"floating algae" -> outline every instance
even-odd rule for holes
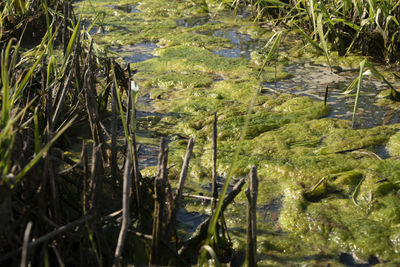
[[[170,169],[170,180],[177,181],[188,137],[196,138],[186,189],[188,193],[209,195],[208,186],[210,182],[212,163],[211,129],[214,111],[218,116],[218,174],[223,176],[228,172],[253,93],[266,86],[276,93],[262,93],[257,96],[238,162],[233,172],[236,177],[246,175],[252,165],[257,165],[260,180],[258,204],[258,249],[260,266],[310,265],[314,266],[357,264],[371,265],[376,263],[396,265],[400,264],[399,208],[400,204],[400,166],[397,149],[399,141],[398,124],[380,126],[387,109],[374,108],[373,112],[368,109],[374,103],[365,101],[363,120],[359,124],[363,129],[353,129],[348,120],[354,97],[340,97],[340,93],[346,86],[354,72],[343,73],[343,68],[358,67],[360,59],[352,58],[346,63],[336,60],[342,71],[331,76],[327,67],[291,58],[292,50],[282,51],[281,56],[286,60],[276,60],[276,75],[274,65],[268,66],[258,80],[259,67],[254,57],[249,61],[249,50],[259,49],[256,39],[271,35],[266,29],[242,20],[236,22],[225,18],[211,17],[207,10],[213,12],[219,7],[208,1],[186,1],[182,2],[158,0],[141,2],[131,1],[142,13],[124,13],[125,18],[110,17],[105,23],[123,25],[129,29],[129,33],[117,30],[111,32],[106,36],[94,36],[95,39],[106,44],[133,45],[148,42],[157,43],[159,47],[151,52],[152,58],[130,65],[138,70],[136,77],[151,107],[151,113],[141,112],[144,127],[157,135],[167,135],[170,142],[170,164],[178,164]],[[246,243],[244,210],[246,198],[243,192],[225,214],[235,250],[235,262],[244,262],[241,253]],[[183,234],[194,230],[190,220],[197,223],[201,212],[209,213],[209,208],[199,201],[185,200],[185,208],[192,216],[182,212]],[[377,147],[381,149],[386,146],[390,155],[382,160],[372,153]],[[381,84],[374,83],[366,90],[374,99]],[[331,88],[327,107],[323,103],[326,84]],[[154,175],[155,168],[146,168],[142,174]],[[284,66],[288,59],[301,62]],[[233,53],[214,53],[231,48]],[[384,98],[380,101],[387,103],[390,99]],[[98,5],[105,9],[106,3]]]

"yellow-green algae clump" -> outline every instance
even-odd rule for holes
[[[311,98],[286,94],[258,94],[255,100],[245,138],[236,167],[233,173],[235,177],[246,175],[253,164],[257,166],[260,180],[258,206],[258,250],[260,266],[280,266],[310,264],[314,266],[341,266],[339,255],[343,253],[350,254],[356,263],[378,262],[395,266],[400,264],[400,165],[398,159],[399,125],[377,127],[370,129],[353,129],[349,121],[327,118],[329,107]],[[149,118],[148,128],[158,134],[167,135],[170,140],[170,164],[178,164],[170,170],[170,178],[172,182],[176,181],[182,163],[188,137],[195,137],[196,141],[185,190],[190,193],[210,195],[209,187],[212,165],[211,156],[212,152],[211,139],[213,115],[217,111],[218,123],[218,173],[223,176],[228,172],[248,110],[249,104],[255,92],[260,90],[264,81],[288,78],[278,61],[277,69],[268,66],[258,79],[260,66],[245,58],[229,58],[216,55],[212,50],[232,47],[229,41],[223,38],[201,34],[204,30],[227,28],[227,21],[206,26],[199,25],[189,29],[178,26],[177,20],[192,16],[205,16],[209,10],[217,9],[214,1],[125,1],[119,4],[134,3],[141,13],[123,13],[107,7],[115,2],[93,1],[93,5],[107,14],[103,23],[121,25],[129,29],[128,34],[114,25],[114,31],[95,37],[96,41],[108,44],[131,44],[148,41],[156,42],[160,47],[154,52],[155,58],[131,65],[139,71],[135,77],[141,86],[142,94],[149,93],[153,100],[152,107],[163,116]],[[230,206],[225,215],[232,234],[234,246],[237,250],[243,250],[245,242],[245,196],[241,192],[234,205]],[[268,36],[264,29],[250,23],[232,22],[232,27],[243,26],[242,32],[251,32],[253,36]],[[199,202],[186,200],[185,210],[197,212],[210,212]],[[374,148],[386,145],[392,158],[381,159],[373,152]],[[82,10],[84,16],[95,17],[89,10]],[[143,174],[154,174],[154,170],[146,169]]]

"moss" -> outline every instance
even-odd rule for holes
[[[386,143],[391,156],[398,156],[399,125],[377,127],[370,129],[352,129],[350,121],[324,118],[330,109],[322,103],[305,96],[258,94],[255,100],[244,142],[233,174],[234,178],[246,175],[252,165],[257,165],[259,177],[258,218],[260,263],[265,265],[280,266],[309,264],[318,266],[325,263],[340,267],[339,253],[346,252],[366,261],[371,256],[392,263],[399,262],[399,245],[400,163],[394,158],[379,160],[367,154],[351,153],[360,149],[368,150]],[[127,44],[151,40],[158,43],[160,48],[155,51],[152,59],[131,65],[139,71],[135,76],[144,94],[149,93],[152,100],[152,111],[162,113],[162,116],[149,116],[139,120],[140,126],[151,130],[153,134],[169,136],[169,165],[176,164],[169,172],[171,184],[176,186],[185,153],[187,137],[195,137],[196,141],[185,186],[186,193],[210,195],[210,181],[212,166],[212,149],[211,142],[213,114],[218,113],[218,174],[225,177],[231,167],[232,156],[236,149],[251,99],[264,83],[290,77],[282,70],[287,58],[292,58],[297,53],[307,57],[307,50],[299,50],[298,41],[289,40],[280,53],[286,58],[277,58],[277,74],[274,66],[267,66],[261,77],[257,79],[262,55],[254,53],[252,60],[224,57],[214,54],[211,50],[231,47],[229,40],[201,33],[218,29],[235,27],[255,38],[268,39],[271,32],[242,20],[234,21],[226,16],[219,18],[217,14],[214,22],[189,28],[179,27],[177,20],[192,16],[203,16],[209,11],[213,12],[221,6],[218,1],[174,1],[159,0],[141,2],[133,1],[142,12],[129,14],[106,7],[112,2],[95,1],[98,9],[108,15],[104,21],[110,33],[94,37],[105,44]],[[241,193],[225,214],[236,250],[242,249],[245,243],[245,195]],[[210,207],[198,200],[184,199],[187,212],[210,212]],[[332,61],[344,68],[359,68],[359,60],[353,56],[343,60],[332,55]],[[142,174],[147,177],[155,176],[155,167],[143,169]],[[86,10],[85,16],[94,17],[92,11]],[[385,105],[389,99],[381,98]],[[325,63],[325,58],[321,56],[320,61]]]
[[[337,66],[341,68],[343,70],[359,69],[360,65],[360,62],[363,60],[358,56],[354,55],[350,55],[345,57],[340,57],[336,51],[329,53],[329,59],[332,66]],[[326,57],[322,55],[316,59],[314,63],[319,63],[326,64]]]
[[[242,26],[239,30],[239,32],[250,35],[252,39],[263,40],[267,40],[271,38],[274,33],[270,30],[266,28],[261,27],[257,25],[247,25],[249,24]]]
[[[339,152],[358,149],[370,146],[377,145],[381,144],[389,139],[390,136],[394,134],[394,130],[387,127],[378,127],[370,129],[361,129],[357,130],[347,129],[339,129],[335,130],[332,134],[323,139],[323,147],[318,151],[323,154],[326,153]]]
[[[247,61],[239,58],[228,58],[216,55],[204,48],[181,46],[177,46],[169,48],[160,49],[156,55],[160,58],[155,58],[138,65],[139,68],[144,66],[144,70],[155,67],[155,64],[160,65],[159,70],[161,70],[160,68],[168,68],[180,71],[184,71],[188,69],[206,72],[213,72],[227,75],[231,74],[233,76],[235,73],[242,72],[242,74],[249,73],[250,71],[247,66]]]
[[[398,132],[389,139],[389,142],[388,142],[386,147],[388,151],[391,156],[396,156],[396,157],[400,156],[400,132]]]
[[[233,46],[228,39],[204,34],[200,34],[191,32],[185,32],[178,34],[172,33],[160,39],[158,44],[162,47],[170,47],[178,45],[192,46],[197,47],[204,47],[208,49],[215,49],[223,47],[224,48],[230,48]]]

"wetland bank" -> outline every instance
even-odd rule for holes
[[[397,103],[388,104],[389,99],[376,95],[389,88],[371,78],[365,81],[355,124],[352,128],[351,117],[355,97],[341,94],[356,76],[362,57],[352,56],[332,61],[336,71],[331,73],[322,55],[318,55],[310,46],[305,48],[301,36],[287,30],[274,59],[258,77],[263,58],[268,49],[263,47],[279,28],[267,23],[253,23],[250,11],[245,7],[235,15],[221,3],[209,1],[121,1],[117,2],[90,1],[105,16],[101,26],[106,30],[93,36],[97,43],[120,53],[120,59],[139,71],[134,77],[141,89],[138,104],[139,120],[138,137],[144,130],[154,138],[161,135],[168,137],[170,150],[170,164],[178,164],[170,169],[169,180],[177,180],[182,162],[187,138],[195,136],[196,142],[190,167],[186,190],[192,194],[210,195],[210,181],[212,166],[212,151],[211,138],[213,113],[218,112],[218,173],[222,182],[229,171],[232,161],[254,92],[261,89],[254,101],[243,143],[233,173],[234,178],[245,176],[253,165],[257,166],[260,179],[258,207],[258,262],[259,266],[294,265],[352,265],[399,264],[400,212],[399,178],[400,168],[396,146],[399,126],[397,116],[389,116],[391,112],[397,113]],[[233,257],[239,258],[245,246],[245,196],[243,192],[225,214],[235,251]],[[199,215],[211,211],[199,201],[185,201],[185,212],[193,215],[194,222]],[[78,9],[89,21],[96,15],[85,0],[77,4]],[[133,47],[138,44],[148,48],[143,59]],[[333,88],[328,98],[328,105],[324,105],[323,96],[326,86]],[[154,174],[155,169],[149,166],[142,171],[149,176]],[[192,227],[181,221],[183,229]]]
[[[152,1],[120,1],[86,0],[74,2],[75,13],[82,16],[82,26],[88,51],[94,51],[99,57],[114,58],[121,71],[114,71],[115,88],[120,84],[127,66],[139,88],[135,104],[136,120],[132,131],[139,146],[138,159],[143,185],[152,185],[132,194],[142,194],[144,212],[134,203],[121,264],[148,264],[152,248],[151,240],[153,213],[153,183],[160,172],[157,160],[159,139],[164,136],[168,149],[168,178],[173,190],[178,187],[188,141],[192,137],[195,141],[183,193],[187,196],[201,196],[197,198],[184,197],[177,213],[177,247],[184,245],[203,221],[208,219],[212,212],[211,206],[213,166],[213,125],[215,112],[217,119],[217,185],[221,192],[227,177],[231,179],[228,192],[256,165],[259,179],[257,209],[257,265],[262,266],[398,266],[400,262],[400,142],[399,103],[390,98],[392,88],[372,75],[364,75],[360,92],[343,93],[359,74],[360,63],[366,57],[359,55],[338,56],[341,51],[330,51],[328,63],[322,48],[318,49],[309,44],[303,35],[272,19],[256,20],[257,10],[237,0],[230,6],[214,0],[177,1],[160,0]],[[246,251],[246,197],[244,189],[222,213],[228,231],[219,242],[214,240],[214,248],[221,261],[236,266],[244,266]],[[79,235],[85,230],[86,239],[73,243],[88,247],[86,264],[92,261],[112,265],[106,258],[114,248],[123,218],[115,220],[100,211],[105,222],[71,234]],[[106,107],[100,119],[104,132],[118,133],[118,140],[105,136],[106,154],[112,154],[112,141],[123,147],[127,144],[124,113],[130,98],[122,94],[119,118]],[[77,149],[70,143],[91,142],[77,125],[66,138],[65,153],[85,169],[82,145]],[[113,187],[121,189],[122,179],[115,186],[112,179],[105,179],[104,194],[111,205],[106,210],[110,212],[121,206],[112,201],[121,197]],[[398,72],[376,62],[372,63],[395,88],[399,89]],[[104,96],[112,81],[105,70],[95,78],[99,97]],[[67,197],[62,203],[81,203],[73,193],[84,189],[64,184]],[[86,263],[83,256],[78,262],[72,259],[76,248],[68,248],[62,258],[69,263]],[[74,211],[66,213],[58,225],[78,217]],[[201,251],[193,251],[184,259],[196,263]],[[280,42],[271,58],[264,64],[266,56],[279,37]],[[118,153],[118,178],[127,161]],[[109,68],[106,61],[98,59],[97,64]],[[109,178],[112,166],[101,174]],[[179,265],[183,262],[165,260],[168,264]],[[74,174],[64,179],[75,180]],[[60,259],[54,252],[52,260]],[[93,149],[93,159],[99,150]],[[104,238],[92,233],[104,233]],[[58,246],[54,241],[48,248]],[[94,159],[88,166],[96,166]],[[358,106],[353,108],[357,96]]]

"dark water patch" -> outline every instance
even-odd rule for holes
[[[261,206],[258,207],[258,212],[263,219],[263,220],[267,222],[271,222],[277,230],[281,230],[278,222],[281,210],[283,205],[282,202],[282,198],[276,198],[272,200],[268,204]]]
[[[121,55],[121,56],[125,62],[130,63],[135,63],[143,61],[145,61],[154,57],[153,53],[154,49],[158,47],[156,44],[152,43],[140,43],[132,45],[119,47],[120,48],[112,48],[111,50]]]
[[[245,52],[240,50],[239,48],[234,48],[232,49],[224,49],[214,50],[213,53],[226,57],[234,58],[238,58],[242,56]]]
[[[275,83],[265,83],[265,91],[270,91],[280,93],[289,93],[308,96],[319,100],[324,101],[326,87],[328,86],[328,92],[327,103],[330,107],[330,112],[328,117],[341,119],[352,120],[355,97],[355,90],[351,93],[347,95],[342,94],[351,83],[358,75],[358,71],[343,71],[338,74],[330,72],[329,68],[325,66],[317,65],[307,62],[294,64],[284,68],[285,71],[294,74],[292,78]],[[370,128],[383,124],[385,116],[389,108],[376,105],[377,95],[382,91],[388,89],[387,85],[375,79],[365,76],[363,80],[355,117],[355,128]]]
[[[400,121],[400,116],[399,112],[398,112],[394,109],[390,109],[384,114],[383,123],[381,124],[385,125],[388,124],[392,124],[399,123]]]
[[[223,187],[225,182],[225,178],[221,176],[218,176],[217,179],[217,185],[218,191],[221,191]],[[204,185],[203,184],[202,188],[207,191],[212,192],[212,183],[208,183]],[[227,192],[227,194],[231,191],[232,187],[233,186],[229,186]]]
[[[177,220],[180,225],[184,230],[184,231],[188,238],[197,228],[201,223],[209,217],[209,215],[199,213],[195,212],[189,212],[182,208],[181,207],[178,211],[177,216]]]
[[[212,36],[226,38],[230,40],[234,47],[230,49],[221,49],[213,51],[216,54],[227,57],[236,58],[242,57],[243,58],[250,59],[251,57],[250,53],[262,47],[262,43],[251,38],[249,35],[240,33],[235,29],[222,29],[220,30],[214,31],[210,33]]]
[[[159,151],[159,140],[160,138],[156,136],[156,134],[151,132],[148,128],[155,124],[165,115],[157,112],[154,112],[154,108],[151,103],[153,100],[149,97],[151,96],[147,93],[143,94],[139,94],[138,99],[136,105],[136,118],[138,122],[137,139],[137,143],[140,144],[140,150],[138,154],[139,159],[139,163],[140,169],[144,169],[144,168],[157,165],[157,159]]]
[[[386,148],[386,147],[385,143],[384,145],[377,146],[370,148],[372,152],[379,156],[382,159],[386,159],[391,157],[389,153]]]
[[[215,79],[212,81],[217,82],[224,81],[225,79],[223,77],[219,77]]]
[[[136,5],[132,4],[128,4],[124,5],[109,5],[108,7],[115,9],[117,9],[123,11],[127,13],[141,13],[141,10],[137,9]]]
[[[177,25],[182,27],[189,28],[197,27],[205,24],[209,22],[210,21],[210,17],[209,16],[206,16],[202,17],[191,17],[187,18],[179,19],[176,21]]]
[[[163,114],[159,113],[154,113],[155,108],[153,107],[151,103],[154,100],[152,99],[151,99],[149,92],[144,94],[139,94],[138,100],[136,104],[136,117],[138,118],[142,118],[150,115],[163,116]]]
[[[90,29],[89,32],[90,35],[101,34],[107,34],[110,33],[106,30],[104,25],[102,26],[93,25]],[[90,21],[85,20],[83,23],[83,25],[86,30],[90,27],[91,23]]]
[[[339,256],[339,262],[345,265],[345,266],[354,267],[368,267],[373,266],[380,263],[378,258],[374,256],[372,256],[367,260],[369,261],[362,262],[354,255],[347,253],[341,253]]]
[[[142,140],[138,139],[138,140],[140,144],[140,149],[138,155],[139,168],[142,169],[152,166],[157,166],[157,158],[159,150],[159,146],[155,145],[150,142],[143,142]],[[138,131],[138,136],[140,136],[142,132]]]

